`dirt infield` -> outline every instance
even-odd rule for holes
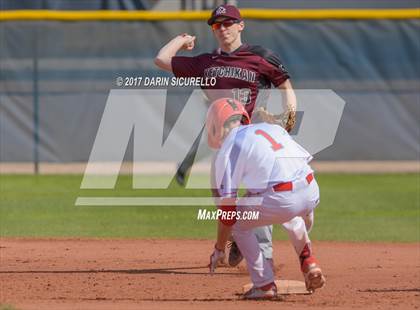
[[[210,309],[287,309],[309,308],[314,309],[337,308],[344,309],[418,309],[420,302],[420,250],[418,244],[338,243],[319,242],[314,244],[315,252],[322,266],[327,279],[327,286],[313,295],[288,296],[275,301],[258,302],[238,300],[242,285],[250,281],[243,263],[237,268],[219,268],[216,275],[209,275],[206,266],[213,242],[206,240],[121,240],[0,239],[0,303],[12,304],[19,309]],[[275,262],[277,278],[302,280],[297,261],[291,246],[288,242],[275,242]]]

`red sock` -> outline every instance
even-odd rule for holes
[[[304,266],[307,265],[311,265],[309,264],[315,263],[315,259],[312,255],[312,252],[309,243],[307,243],[303,249],[299,257],[300,262],[301,266],[301,269],[304,270]]]

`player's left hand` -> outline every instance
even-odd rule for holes
[[[210,273],[214,273],[215,270],[217,266],[225,264],[224,263],[225,257],[225,253],[223,249],[223,251],[218,249],[217,250],[216,246],[213,252],[210,257],[210,262],[208,266],[209,268]]]
[[[254,110],[252,116],[252,123],[265,122],[271,124],[279,125],[289,132],[293,129],[296,123],[296,111],[292,110],[283,112],[284,113],[275,115],[269,112],[263,107],[259,107]]]
[[[296,111],[291,110],[285,115],[287,115],[287,119],[286,119],[284,127],[286,131],[291,132],[291,130],[295,127],[296,121]]]

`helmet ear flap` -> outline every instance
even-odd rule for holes
[[[248,118],[244,115],[242,115],[241,122],[242,125],[248,125],[249,123],[249,116]]]

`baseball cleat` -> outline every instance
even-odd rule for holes
[[[243,259],[243,258],[242,254],[235,241],[232,241],[229,245],[228,243],[228,247],[230,247],[228,260],[229,266],[234,267],[236,267]]]
[[[324,277],[320,268],[313,257],[308,257],[310,258],[306,259],[302,266],[302,270],[305,280],[306,287],[309,292],[313,293],[316,289],[320,289],[321,288],[325,285],[326,281],[325,277]]]
[[[274,282],[273,282],[259,288],[253,287],[243,295],[243,299],[250,299],[254,300],[271,299],[277,298],[277,288]]]

